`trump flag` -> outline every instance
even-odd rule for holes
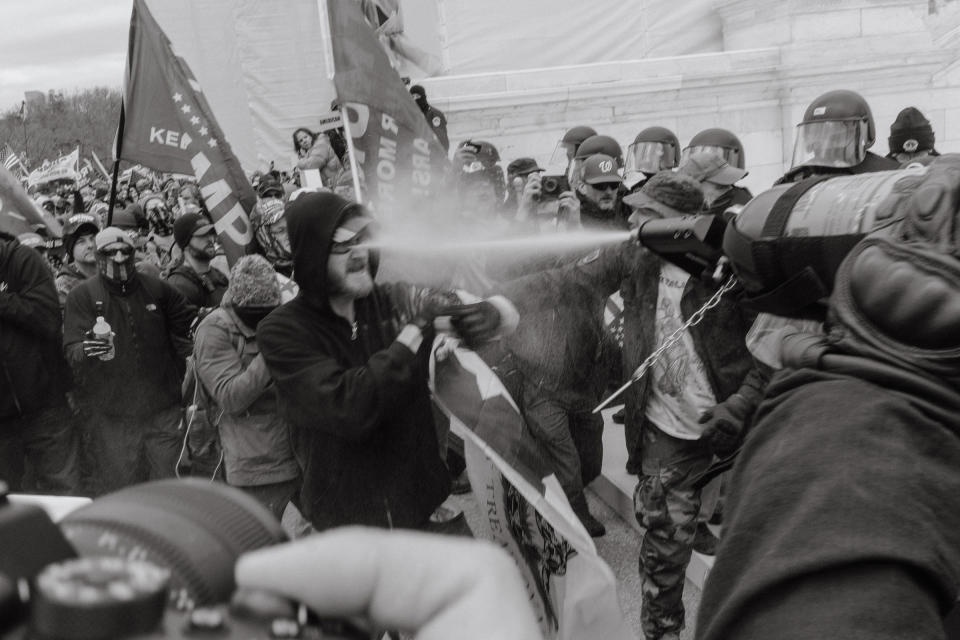
[[[114,152],[115,160],[128,160],[157,170],[195,176],[230,264],[244,254],[253,237],[248,215],[256,202],[256,195],[224,136],[198,83],[184,60],[175,55],[170,42],[148,9],[145,0],[134,0],[129,39],[129,49],[121,121]]]

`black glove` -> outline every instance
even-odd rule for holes
[[[494,304],[484,300],[476,303],[448,307],[445,311],[451,318],[451,323],[453,327],[467,346],[473,348],[493,339],[500,327],[501,316]]]
[[[702,437],[708,445],[713,455],[721,459],[727,458],[735,452],[742,442],[745,424],[752,408],[746,399],[739,394],[734,394],[725,401],[704,412],[699,419],[699,424],[706,424]]]
[[[111,341],[99,339],[86,339],[82,344],[83,352],[86,357],[91,358],[98,358],[111,352],[113,348],[110,342]]]

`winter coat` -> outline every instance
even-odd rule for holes
[[[228,300],[224,305],[207,315],[196,330],[194,352],[198,376],[208,393],[217,404],[218,426],[223,450],[226,481],[233,486],[253,486],[282,482],[296,478],[299,470],[291,448],[287,424],[280,414],[279,398],[259,349],[254,332],[238,318]]]
[[[60,350],[61,336],[61,316],[52,274],[43,257],[33,249],[23,246],[6,234],[0,234],[0,420],[21,416],[64,402],[63,394],[68,387],[68,373]]]
[[[941,616],[954,606],[960,584],[960,473],[960,395],[939,379],[933,383],[943,388],[934,400],[925,399],[887,372],[873,380],[848,359],[841,370],[785,369],[773,377],[728,482],[723,534],[716,559],[704,588],[696,626],[697,640],[811,640],[831,637],[853,640],[944,639]]]
[[[629,375],[656,349],[656,312],[658,300],[661,258],[632,242],[618,246],[593,252],[573,265],[524,277],[504,285],[503,293],[517,306],[521,316],[552,306],[570,292],[579,292],[586,299],[592,296],[604,299],[619,289],[624,302],[623,372]],[[763,386],[765,379],[756,374],[754,363],[745,344],[745,336],[753,321],[753,315],[744,311],[730,293],[721,299],[717,306],[707,311],[703,321],[689,328],[692,339],[716,401],[721,402],[747,384],[751,387],[750,398],[757,398],[758,392],[752,387]],[[641,434],[646,422],[645,410],[650,393],[650,377],[648,374],[632,385],[625,394],[628,470],[638,474]],[[687,319],[713,295],[714,290],[690,276],[682,294],[680,308],[683,318]]]
[[[325,186],[332,188],[341,169],[342,165],[338,157],[325,134],[319,133],[309,151],[299,153],[299,159],[296,166],[302,170],[319,169]]]
[[[185,371],[185,357],[192,351],[188,333],[196,311],[175,288],[163,281],[143,273],[138,273],[129,284],[121,286],[98,275],[79,284],[67,297],[64,315],[64,348],[67,359],[74,371],[78,389],[77,398],[93,412],[110,416],[141,417],[151,415],[180,403],[181,382]],[[114,333],[115,357],[107,362],[83,355],[83,342],[96,322],[96,301],[103,302],[104,316]]]
[[[64,265],[58,272],[55,279],[55,283],[61,308],[65,306],[67,296],[72,289],[81,282],[88,278],[77,268],[76,263],[71,262]]]
[[[229,283],[228,278],[218,269],[211,267],[207,273],[203,275],[198,274],[190,265],[184,262],[170,272],[167,278],[167,282],[178,290],[191,305],[200,308],[209,308],[219,306]]]
[[[436,136],[440,144],[445,151],[449,151],[449,139],[447,129],[447,120],[443,112],[431,105],[427,105],[426,110],[422,111],[423,115],[431,129]]]
[[[439,452],[427,383],[430,338],[425,338],[416,354],[396,339],[402,327],[418,314],[418,302],[430,291],[407,285],[376,285],[370,295],[356,300],[354,325],[331,310],[327,290],[327,266],[332,234],[354,205],[330,192],[305,195],[289,206],[286,214],[294,258],[294,274],[301,291],[295,299],[274,311],[258,325],[257,342],[280,394],[282,409],[292,428],[293,447],[304,474],[298,506],[317,529],[353,524],[387,527],[420,527],[449,493],[450,479]],[[375,271],[376,255],[370,256]]]

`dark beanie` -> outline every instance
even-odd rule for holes
[[[935,135],[929,122],[919,110],[914,107],[907,107],[900,112],[890,127],[890,135],[888,139],[890,154],[903,153],[912,153],[924,150],[932,151],[934,149]]]

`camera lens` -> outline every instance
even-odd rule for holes
[[[60,524],[64,534],[81,556],[115,556],[147,561],[170,571],[170,594],[176,606],[205,605],[228,601],[235,588],[234,565],[243,552],[286,541],[287,537],[273,515],[255,499],[238,489],[194,479],[156,481],[134,486],[99,498],[92,503],[69,514]]]
[[[555,178],[549,177],[544,179],[541,183],[542,190],[548,193],[552,193],[556,191],[558,187],[558,182]]]

